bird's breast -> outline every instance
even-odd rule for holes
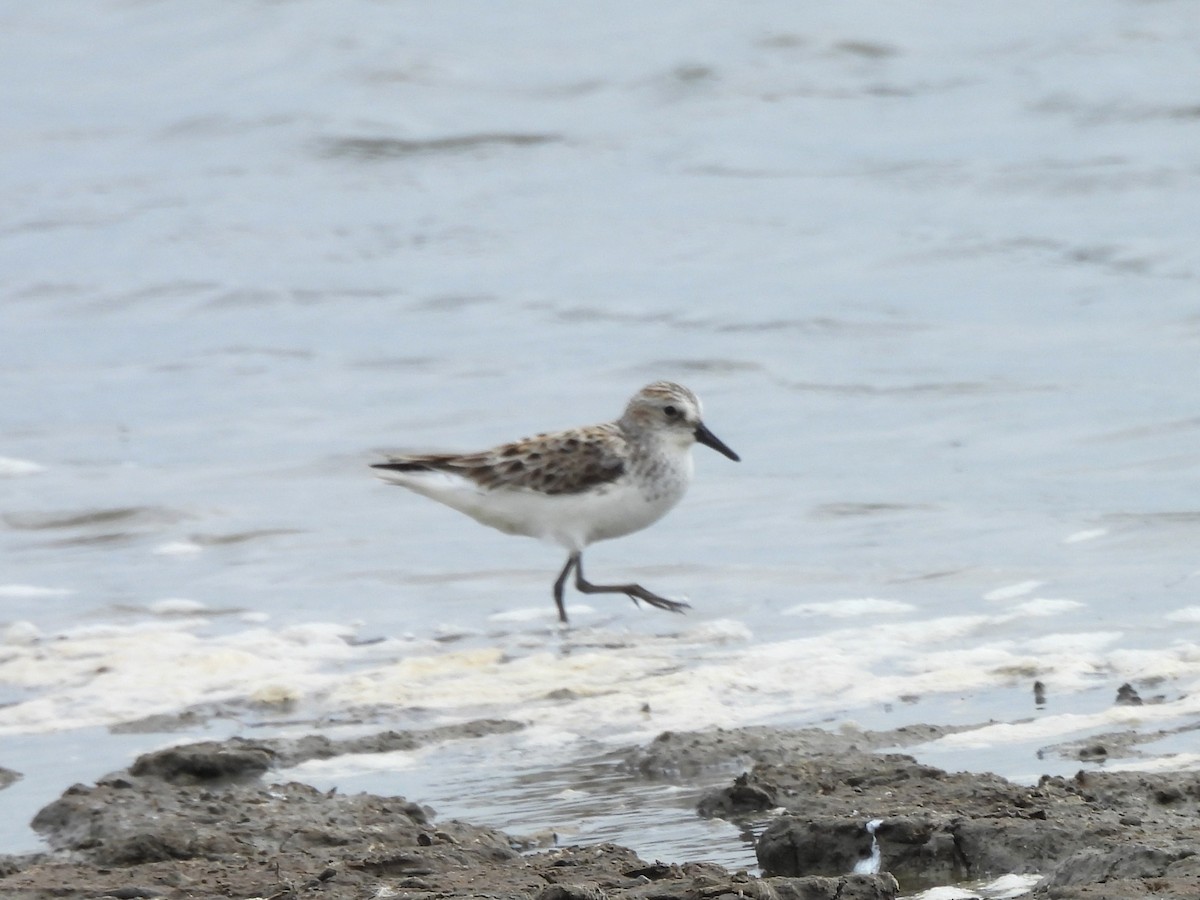
[[[578,519],[586,526],[585,544],[620,537],[643,529],[657,521],[673,507],[683,495],[683,490],[669,488],[668,484],[662,483],[648,490],[646,485],[631,480],[615,485],[605,493],[594,493],[582,499],[587,513]]]
[[[653,505],[665,505],[667,510],[680,500],[687,491],[693,472],[692,454],[686,452],[681,454],[664,453],[648,454],[636,459],[631,467],[631,479],[647,502]]]

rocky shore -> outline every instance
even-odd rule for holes
[[[696,814],[733,820],[756,832],[761,875],[729,871],[715,864],[646,860],[615,844],[541,847],[493,828],[437,819],[432,811],[402,798],[320,791],[301,783],[274,783],[271,771],[309,759],[401,749],[521,728],[508,721],[485,721],[420,732],[388,732],[339,742],[319,735],[297,739],[233,740],[180,746],[139,757],[131,766],[88,785],[75,785],[37,815],[33,824],[50,849],[40,854],[0,857],[0,896],[14,900],[62,898],[268,898],[475,897],[568,900],[750,897],[768,900],[883,900],[937,886],[981,881],[1011,873],[1041,875],[1031,896],[1050,898],[1200,897],[1200,774],[1091,773],[1021,786],[989,774],[947,773],[895,752],[878,752],[927,740],[947,730],[921,727],[878,733],[760,728],[662,735],[649,745],[622,753],[622,764],[642,777],[698,784],[719,767],[744,766],[743,774],[703,796]]]

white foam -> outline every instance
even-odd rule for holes
[[[1105,771],[1124,771],[1149,773],[1175,771],[1192,771],[1200,769],[1200,753],[1178,753],[1142,760],[1113,762],[1105,765]]]
[[[1028,580],[994,589],[984,594],[983,599],[989,601],[999,601],[1011,599],[1029,594],[1041,587],[1046,582],[1037,580]]]
[[[591,796],[589,792],[571,788],[565,788],[556,794],[552,795],[555,799],[566,800],[574,800],[585,799]]]
[[[74,593],[72,589],[46,587],[26,584],[9,584],[0,586],[0,598],[25,599],[47,598],[68,596]]]
[[[353,652],[344,641],[304,645],[260,629],[225,637],[200,637],[189,631],[199,620],[159,619],[132,625],[99,625],[65,632],[31,646],[12,646],[0,661],[0,682],[36,692],[33,698],[0,708],[0,733],[26,733],[108,725],[157,713],[170,713],[200,703],[243,698],[276,685],[296,696],[311,696],[333,677],[323,671]]]
[[[984,885],[980,889],[984,897],[990,900],[1008,900],[1028,894],[1037,884],[1041,880],[1042,876],[1034,874],[1014,874],[1010,873],[999,877]]]
[[[1105,536],[1109,533],[1109,529],[1105,528],[1096,528],[1075,532],[1067,536],[1063,542],[1067,544],[1079,543],[1093,540]]]
[[[106,725],[201,704],[249,700],[270,708],[300,703],[315,718],[353,707],[380,710],[422,708],[427,721],[455,721],[484,716],[522,721],[521,747],[555,759],[580,741],[610,744],[648,741],[663,731],[737,726],[772,721],[807,721],[884,704],[906,695],[960,694],[1006,686],[1037,673],[1058,695],[1095,687],[1098,670],[1116,684],[1164,672],[1181,679],[1200,679],[1200,646],[1180,643],[1165,651],[1112,649],[1113,633],[1058,634],[1024,640],[998,637],[994,625],[1010,613],[1001,614],[851,625],[802,638],[749,642],[749,630],[734,620],[715,620],[672,635],[588,631],[566,646],[542,633],[489,637],[485,646],[393,639],[356,646],[354,624],[317,622],[278,628],[250,626],[230,634],[205,634],[206,617],[164,616],[134,623],[100,624],[8,644],[0,658],[0,683],[21,688],[32,696],[0,708],[0,734]],[[1092,716],[1044,716],[1030,723],[1000,724],[942,739],[947,749],[1039,740],[1090,728],[1128,727],[1188,713],[1188,701],[1200,708],[1200,691],[1193,691],[1198,700],[1115,708]]]
[[[412,750],[398,750],[375,753],[343,754],[331,758],[307,760],[285,770],[288,779],[320,779],[343,778],[374,773],[390,773],[415,768],[429,752],[430,748],[419,748]]]
[[[10,645],[21,645],[30,646],[37,643],[42,637],[42,632],[36,625],[28,621],[22,620],[11,623],[3,630],[2,643]]]
[[[870,652],[892,655],[906,655],[914,649],[936,643],[965,640],[993,624],[996,618],[986,615],[968,615],[964,616],[948,616],[914,622],[878,623],[869,629],[853,631],[863,649]],[[843,632],[832,632],[837,636]]]
[[[45,467],[35,462],[18,458],[0,457],[0,477],[20,477],[32,475],[45,471]]]
[[[753,639],[753,634],[749,627],[739,621],[728,619],[719,619],[702,623],[683,632],[681,638],[692,642],[718,644],[737,643],[747,643]]]
[[[956,886],[939,886],[911,895],[912,900],[977,900],[983,896],[975,891]]]
[[[820,615],[836,618],[855,618],[879,615],[895,615],[909,613],[917,610],[914,605],[898,601],[874,598],[858,598],[800,604],[784,610],[783,615],[802,615],[815,616]]]
[[[1185,697],[1173,702],[1139,706],[1113,706],[1099,712],[1087,714],[1069,713],[1042,716],[1035,719],[1008,723],[994,723],[975,729],[943,736],[924,746],[935,749],[991,747],[1022,743],[1045,742],[1094,731],[1141,727],[1146,725],[1200,713],[1200,697]]]
[[[878,827],[884,823],[883,819],[878,818],[868,821],[864,826],[867,833],[871,835],[871,856],[858,860],[853,869],[854,874],[877,874],[880,870],[882,859],[881,851],[876,834]]]
[[[187,556],[197,555],[203,552],[203,547],[195,542],[189,541],[171,541],[159,545],[154,548],[152,552],[157,555],[182,557]]]
[[[1028,895],[1043,877],[1035,874],[1007,874],[988,882],[975,885],[973,890],[962,886],[939,886],[911,895],[912,900],[1009,900]]]
[[[1180,641],[1167,648],[1146,649],[1130,648],[1117,648],[1106,654],[1106,662],[1121,675],[1122,680],[1136,680],[1160,678],[1167,678],[1180,680],[1196,674],[1200,659],[1200,646],[1194,642]]]

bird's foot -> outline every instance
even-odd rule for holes
[[[689,603],[666,598],[639,587],[636,591],[632,590],[625,592],[637,606],[641,600],[654,607],[668,611],[682,614],[686,610],[691,608]]]

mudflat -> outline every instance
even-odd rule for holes
[[[713,772],[737,764],[742,773],[702,795],[696,815],[734,820],[756,835],[760,872],[730,871],[713,863],[646,860],[617,845],[563,846],[453,820],[439,821],[433,811],[403,798],[321,791],[301,783],[274,783],[271,771],[310,759],[390,750],[520,728],[518,722],[489,720],[418,732],[391,731],[340,741],[323,736],[193,743],[147,754],[91,785],[75,785],[38,813],[33,824],[49,845],[41,854],[0,857],[0,895],[15,900],[62,898],[358,898],[536,897],[545,900],[753,897],[774,900],[862,900],[903,896],[932,886],[980,882],[1010,873],[1040,875],[1030,896],[1056,898],[1200,897],[1200,773],[1089,772],[1022,786],[988,773],[947,773],[894,750],[953,730],[921,725],[882,733],[760,728],[663,734],[648,745],[622,751],[624,765],[639,777],[711,784]]]

